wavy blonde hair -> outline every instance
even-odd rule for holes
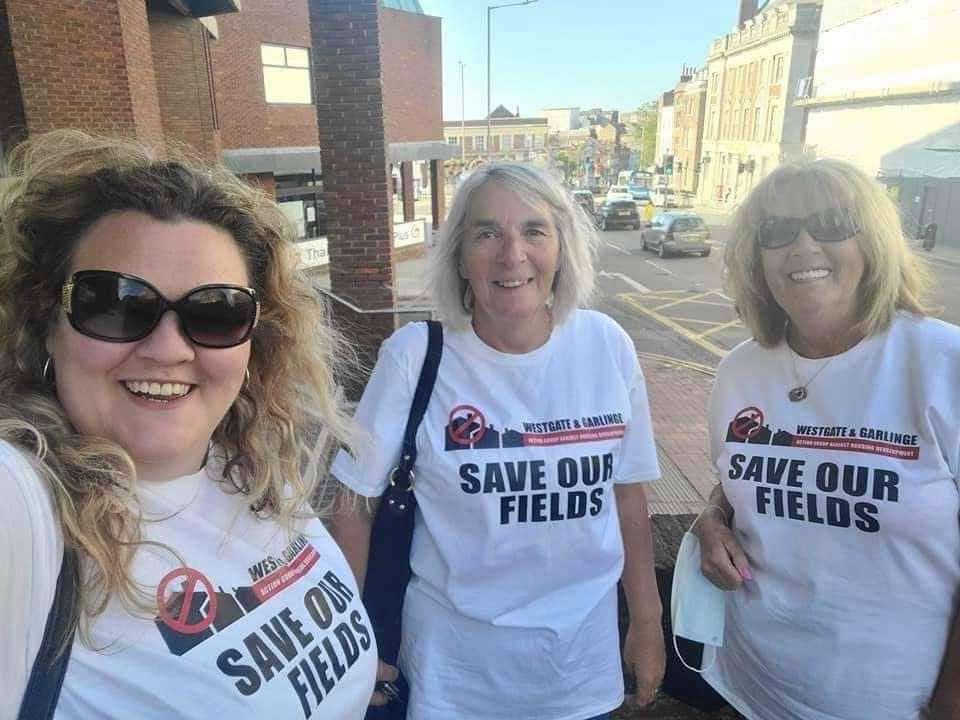
[[[788,316],[774,298],[766,282],[761,261],[762,250],[756,241],[758,225],[787,202],[807,213],[832,206],[850,209],[861,230],[856,240],[864,259],[864,272],[858,291],[858,329],[867,337],[889,326],[896,309],[928,316],[932,311],[927,302],[931,286],[930,275],[926,267],[907,245],[897,208],[878,183],[850,163],[834,159],[794,161],[780,165],[757,184],[733,215],[724,255],[726,273],[725,284],[742,320],[760,344],[769,347],[777,345],[784,337]]]
[[[475,170],[462,182],[455,195],[446,220],[439,231],[436,245],[430,257],[427,279],[435,306],[446,324],[454,331],[464,331],[470,326],[472,311],[463,300],[469,284],[461,275],[459,270],[474,194],[487,183],[496,183],[525,199],[533,208],[545,210],[553,221],[559,237],[559,259],[553,287],[552,316],[555,325],[561,325],[574,309],[588,304],[595,290],[594,256],[600,241],[594,225],[581,207],[573,202],[561,183],[545,172],[529,164],[505,162],[486,165]]]
[[[148,595],[131,580],[130,565],[143,540],[141,517],[133,490],[136,480],[134,462],[117,443],[76,433],[44,374],[46,338],[60,315],[59,296],[77,242],[95,222],[112,212],[135,210],[161,221],[192,220],[221,228],[233,237],[247,261],[251,283],[261,298],[261,316],[251,338],[249,378],[211,438],[227,456],[221,481],[228,491],[247,495],[252,510],[291,530],[315,495],[327,463],[317,461],[318,452],[354,444],[352,425],[342,406],[334,374],[343,371],[345,359],[334,350],[345,347],[330,328],[323,305],[299,266],[292,228],[274,201],[221,167],[212,167],[170,148],[161,156],[133,140],[93,136],[77,131],[60,130],[37,136],[16,147],[9,156],[9,174],[0,193],[0,437],[26,450],[51,489],[68,549],[86,558],[77,617],[83,639],[89,639],[89,625],[115,596],[130,612],[149,609]],[[319,451],[319,437],[328,441]]]

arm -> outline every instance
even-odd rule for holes
[[[960,612],[956,612],[937,686],[931,700],[928,716],[929,720],[960,720]]]
[[[719,588],[726,590],[735,590],[745,581],[752,580],[749,562],[742,548],[728,525],[728,520],[732,520],[734,511],[724,494],[722,485],[718,484],[711,493],[709,501],[713,508],[708,507],[696,523],[693,531],[700,541],[701,547],[701,569],[704,575]],[[721,508],[722,513],[714,508]]]
[[[661,622],[662,610],[654,569],[654,548],[646,497],[642,483],[616,484],[614,489],[625,550],[625,563],[622,578],[622,583],[629,611],[629,625],[624,647],[624,661],[636,677],[636,702],[643,706],[652,700],[662,680],[665,668],[665,648]]]
[[[380,502],[380,498],[365,498],[342,485],[336,501],[330,523],[330,532],[344,554],[355,576],[359,589],[362,594],[366,573],[373,520]]]
[[[63,546],[53,507],[42,480],[11,447],[0,443],[0,487],[4,488],[4,500],[0,506],[0,613],[5,625],[0,643],[0,720],[13,720],[17,715],[32,667],[43,638],[47,619],[54,597],[57,579],[63,555]]]

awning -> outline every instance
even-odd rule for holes
[[[278,175],[310,173],[321,169],[321,156],[319,147],[298,147],[248,148],[223,150],[221,156],[224,164],[234,172],[240,174],[272,173]]]
[[[221,156],[223,163],[235,173],[244,174],[271,173],[278,175],[308,173],[321,170],[321,152],[319,147],[298,147],[248,148],[223,150]],[[395,163],[414,161],[445,160],[460,157],[460,146],[436,141],[412,142],[390,143],[388,149],[388,162]]]
[[[169,0],[171,4],[179,11],[196,18],[237,12],[241,12],[241,0]]]
[[[424,141],[420,142],[406,142],[390,143],[388,147],[388,162],[395,163],[413,161],[444,160],[460,157],[461,153],[460,146],[436,141]]]

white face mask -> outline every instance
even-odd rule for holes
[[[716,657],[716,648],[723,646],[725,610],[725,593],[706,578],[701,572],[699,539],[690,530],[682,538],[675,565],[671,595],[671,614],[674,648],[685,667],[696,672],[704,672],[711,667]],[[704,655],[706,655],[706,646],[712,646],[714,650],[710,664],[700,669],[692,667],[686,663],[677,648],[676,635],[705,644]]]

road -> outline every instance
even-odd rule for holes
[[[731,300],[722,290],[722,253],[728,230],[722,226],[713,226],[711,231],[714,250],[709,257],[689,256],[659,258],[653,253],[641,250],[640,231],[610,231],[601,233],[603,243],[599,257],[600,270],[598,307],[618,320],[633,338],[639,351],[675,357],[685,360],[713,366],[736,344],[749,337],[747,330],[737,318]],[[960,326],[960,252],[955,257],[923,256],[929,262],[935,282],[934,302],[944,308],[938,317]]]

